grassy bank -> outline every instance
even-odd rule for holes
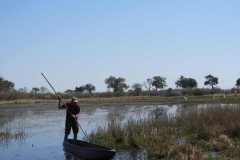
[[[31,99],[18,99],[16,100],[0,100],[0,105],[7,104],[30,104],[35,102]]]
[[[117,119],[118,118],[113,118],[106,128],[99,128],[97,132],[90,135],[89,140],[94,143],[111,146],[117,149],[129,149],[138,148],[146,150],[150,156],[156,159],[201,160],[205,160],[216,159],[220,160],[233,159],[239,159],[240,155],[240,106],[235,104],[235,107],[229,107],[225,108],[217,107],[210,107],[206,109],[196,110],[191,110],[179,113],[176,117],[167,118],[163,116],[161,110],[157,110],[147,119],[141,119],[137,121],[129,121],[125,126],[121,126]]]
[[[122,97],[102,98],[95,97],[85,98],[80,98],[79,101],[80,105],[101,105],[128,104],[169,104],[190,103],[240,103],[240,96],[236,95],[226,95],[228,96],[220,95],[208,95],[204,96],[184,96],[186,97],[180,96],[169,97],[157,96],[128,96]],[[20,104],[41,103],[57,103],[57,99],[19,99],[15,100],[0,100],[0,105],[3,104]],[[65,101],[69,101],[66,98]]]

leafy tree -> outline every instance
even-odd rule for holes
[[[107,86],[108,87],[106,88],[113,89],[113,92],[116,93],[120,93],[124,92],[125,91],[123,90],[128,88],[128,86],[125,81],[126,81],[124,78],[120,77],[117,78],[113,76],[108,77],[110,78],[105,79],[105,83]]]
[[[5,91],[3,92],[10,91],[13,89],[14,89],[15,84],[13,82],[6,80],[1,77],[0,78],[0,91]]]
[[[81,87],[76,87],[75,90],[75,92],[83,93],[86,89],[85,86],[79,86]]]
[[[85,91],[87,91],[91,96],[92,94],[92,92],[96,90],[96,87],[93,85],[89,83],[88,84],[80,86],[81,87],[76,87],[75,90],[75,92],[82,93]]]
[[[40,90],[38,87],[33,87],[31,92],[35,95],[37,95]]]
[[[162,89],[166,87],[167,86],[166,82],[166,78],[159,76],[155,76],[154,78],[153,76],[152,86],[154,86],[157,92],[158,89]]]
[[[239,90],[240,87],[240,79],[239,77],[236,81],[236,85]]]
[[[116,91],[117,90],[117,86],[116,81],[117,78],[113,76],[108,77],[110,78],[105,79],[105,83],[107,86],[107,88],[112,89],[114,90],[112,91]]]
[[[136,83],[135,84],[134,83],[132,87],[136,95],[139,96],[142,91],[142,84]]]
[[[68,89],[65,91],[64,92],[64,93],[69,94],[75,93],[74,92],[74,90]]]
[[[204,85],[206,85],[207,87],[207,85],[211,86],[211,87],[213,91],[214,87],[218,84],[218,78],[213,76],[214,75],[208,74],[210,75],[205,76],[206,80],[204,83]]]
[[[86,89],[91,96],[92,94],[92,92],[96,90],[95,86],[89,83],[85,85],[85,91]]]
[[[168,88],[167,91],[167,96],[172,96],[173,94],[173,89],[172,88]]]
[[[197,87],[197,81],[195,79],[191,78],[187,78],[183,76],[182,76],[175,82],[177,83],[175,83],[177,87],[184,88],[193,88]]]

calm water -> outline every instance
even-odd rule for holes
[[[1,140],[0,143],[0,160],[24,160],[28,159],[37,160],[72,160],[77,158],[64,152],[62,144],[64,133],[65,115],[65,111],[56,109],[54,106],[44,105],[39,105],[32,107],[27,105],[11,106],[12,107],[4,106],[0,106],[0,132],[9,132],[14,133],[18,132],[20,133],[24,132],[25,134],[19,137],[11,138],[5,141]],[[83,129],[88,133],[96,131],[98,127],[104,127],[113,115],[118,117],[118,118],[123,124],[131,119],[137,119],[146,117],[157,108],[161,109],[165,117],[166,116],[173,116],[180,110],[193,107],[182,106],[172,105],[174,106],[160,105],[145,105],[139,106],[130,105],[126,106],[115,106],[81,107],[81,112],[79,121]],[[147,156],[144,152],[118,151],[113,160],[147,160]],[[80,131],[78,138],[83,140],[84,136]],[[195,107],[207,107],[203,105],[198,105]]]

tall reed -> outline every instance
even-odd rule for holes
[[[222,159],[232,159],[240,157],[240,105],[231,105],[223,107],[221,105],[217,106],[216,105],[212,106],[211,105],[204,108],[198,108],[180,111],[177,115],[168,117],[159,110],[155,110],[148,118],[135,120],[129,120],[124,126],[114,117],[109,122],[107,126],[108,127],[100,128],[94,133],[90,135],[89,140],[94,143],[111,146],[118,149],[132,149],[134,148],[146,150],[150,157],[157,159],[199,160],[215,158],[211,155],[217,155],[217,158]]]

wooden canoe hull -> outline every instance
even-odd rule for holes
[[[83,141],[77,140],[78,141],[70,140],[65,140],[63,144],[64,148],[65,151],[70,153],[82,159],[89,160],[108,160],[113,158],[115,154],[115,150],[113,150],[109,148],[93,144],[88,143]]]

